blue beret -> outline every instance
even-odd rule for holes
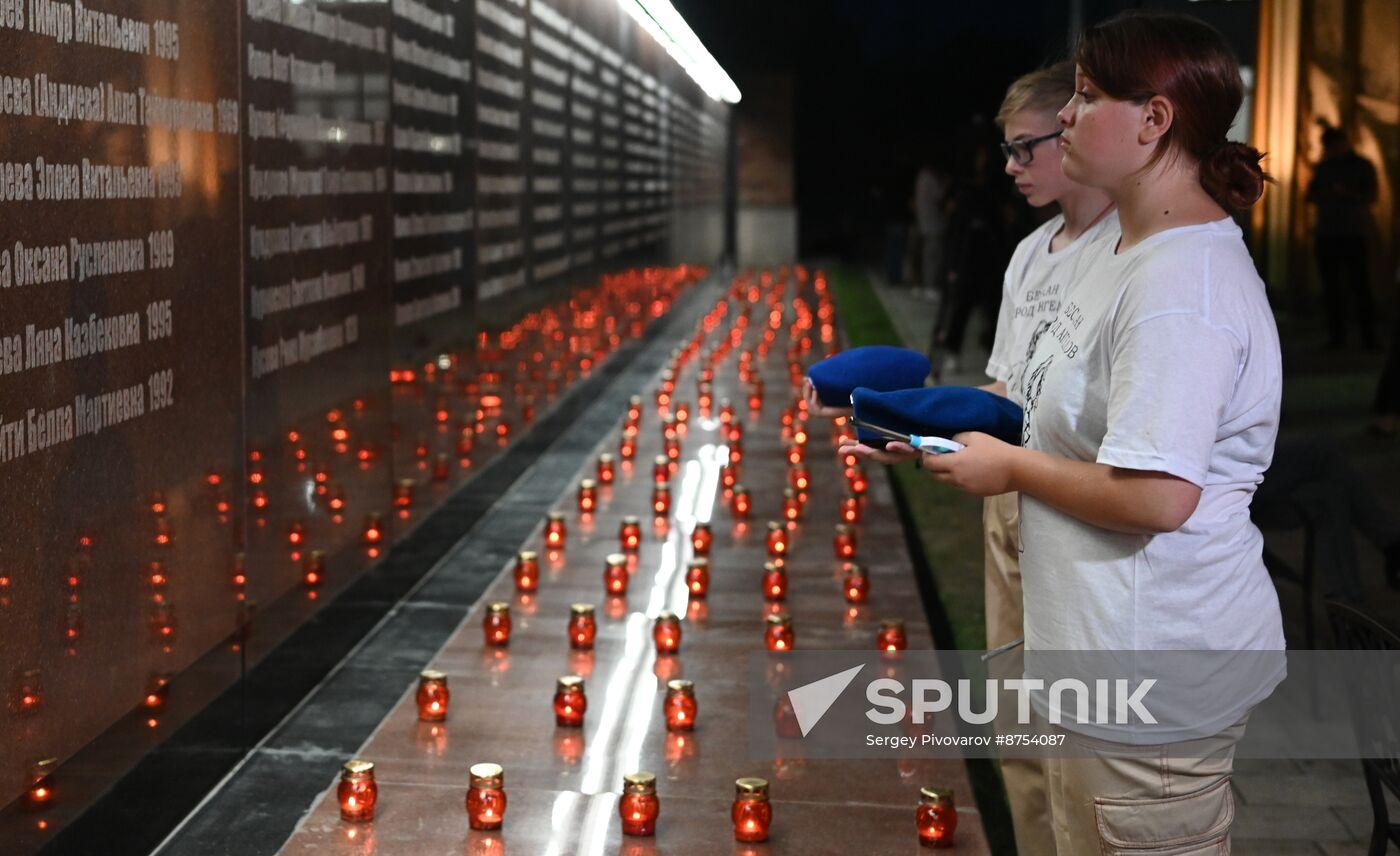
[[[983,432],[1009,443],[1020,445],[1023,415],[1022,409],[1007,398],[973,387],[943,386],[883,392],[859,387],[852,394],[855,418],[901,433],[949,438],[963,431]],[[861,442],[868,444],[885,439],[862,429],[857,432]]]
[[[824,406],[849,407],[852,391],[858,386],[879,391],[901,390],[922,387],[930,369],[930,362],[924,354],[909,349],[882,345],[873,345],[847,350],[813,364],[807,372]]]

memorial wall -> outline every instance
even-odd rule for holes
[[[162,740],[167,696],[193,664],[209,692],[186,697],[195,708],[243,672],[279,638],[248,633],[269,612],[304,620],[482,466],[566,386],[575,368],[527,366],[528,384],[503,382],[503,332],[526,311],[638,265],[675,261],[709,263],[719,255],[727,108],[708,98],[615,0],[0,0],[0,424],[0,691],[0,806],[11,802],[39,775],[139,711],[150,732],[127,746],[136,757]],[[131,756],[78,788],[100,793]],[[511,336],[559,336],[539,326]]]

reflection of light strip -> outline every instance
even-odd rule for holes
[[[612,733],[618,726],[629,688],[634,683],[648,636],[646,617],[640,613],[633,613],[626,621],[624,654],[604,686],[604,702],[600,725],[586,752],[581,790],[586,796],[604,791],[604,778],[607,772],[607,759]]]
[[[739,89],[668,0],[619,0],[619,5],[675,59],[711,98],[737,104],[742,97]]]
[[[551,836],[544,856],[562,856],[565,843],[572,840],[573,827],[569,822],[576,806],[581,796],[578,792],[566,791],[557,795],[551,812]]]
[[[613,793],[603,793],[591,798],[580,836],[579,856],[598,856],[604,852],[609,824],[616,811],[615,806],[619,796]]]
[[[634,689],[631,706],[621,740],[621,747],[619,751],[620,771],[623,775],[640,771],[642,749],[652,717],[652,712],[656,700],[658,680],[654,674],[644,674],[639,676]]]
[[[667,593],[672,582],[676,578],[679,565],[677,557],[679,532],[673,530],[668,536],[667,540],[662,546],[661,562],[653,578],[647,605],[644,615],[653,619],[664,607]]]

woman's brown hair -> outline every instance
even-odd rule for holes
[[[1153,163],[1169,152],[1188,155],[1198,163],[1201,187],[1219,204],[1231,212],[1247,209],[1261,197],[1267,176],[1258,163],[1263,155],[1251,146],[1225,139],[1245,94],[1237,60],[1221,34],[1205,22],[1183,15],[1129,12],[1088,28],[1080,39],[1075,60],[1083,74],[1111,98],[1142,103],[1158,94],[1168,99],[1174,107],[1173,121],[1153,158]]]

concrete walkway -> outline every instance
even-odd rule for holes
[[[1359,761],[1240,760],[1233,781],[1237,803],[1232,851],[1238,856],[1336,856],[1365,853],[1371,830],[1371,812]],[[1393,514],[1399,514],[1400,441],[1376,439],[1364,433],[1371,399],[1383,354],[1325,353],[1319,346],[1324,337],[1313,319],[1280,319],[1285,354],[1284,437],[1296,432],[1325,433],[1342,443],[1352,466]],[[938,302],[915,288],[890,286],[871,274],[875,289],[907,347],[927,350]],[[1392,627],[1400,626],[1400,594],[1385,586],[1380,552],[1357,539],[1367,610]],[[993,321],[975,315],[965,338],[964,351],[956,356],[957,368],[942,372],[944,384],[979,385],[989,382],[983,372],[988,355],[980,346],[982,328]],[[1302,648],[1302,597],[1297,585],[1281,581],[1278,586],[1290,645]],[[1295,567],[1302,567],[1302,539],[1300,533],[1265,532],[1270,549]],[[1331,646],[1319,597],[1314,606],[1320,647]],[[1392,801],[1391,818],[1400,820],[1400,807]]]

